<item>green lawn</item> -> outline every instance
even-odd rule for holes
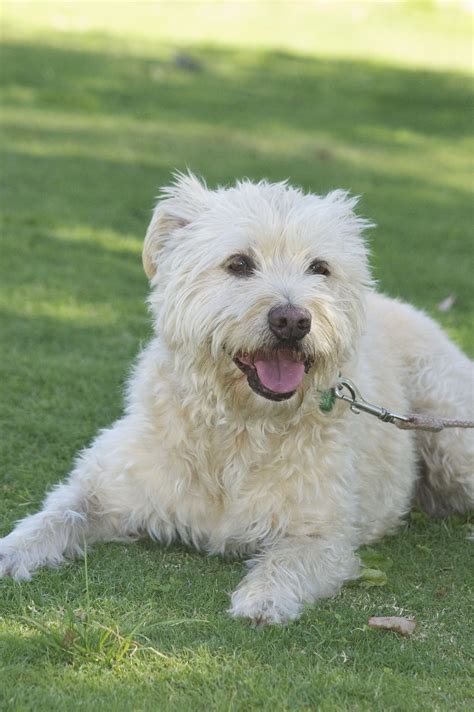
[[[244,177],[290,180],[316,192],[342,186],[362,196],[361,211],[379,224],[371,234],[374,270],[382,290],[417,304],[438,318],[463,348],[474,355],[472,263],[472,92],[469,15],[454,4],[288,3],[2,3],[2,233],[0,303],[2,358],[0,364],[1,416],[0,533],[8,533],[15,520],[37,509],[47,488],[67,474],[74,453],[121,412],[122,385],[135,355],[151,333],[144,302],[148,286],[141,267],[141,245],[154,197],[174,169],[193,168],[213,185]],[[308,609],[300,620],[286,628],[255,630],[226,616],[228,595],[243,575],[243,564],[204,556],[177,546],[166,549],[151,543],[98,546],[84,561],[39,574],[28,584],[0,581],[0,709],[5,710],[361,710],[469,710],[474,703],[472,676],[472,546],[466,539],[472,525],[465,517],[432,522],[415,513],[404,530],[376,547],[388,581],[378,588],[346,587],[340,596]],[[419,628],[410,640],[367,629],[368,616],[397,613],[416,617]],[[452,293],[457,299],[449,313],[439,313],[435,305]]]

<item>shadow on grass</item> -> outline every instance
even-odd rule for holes
[[[379,140],[377,133],[371,135],[371,129],[397,130],[401,127],[424,136],[458,137],[471,134],[470,105],[472,86],[469,76],[453,73],[413,70],[359,61],[317,59],[280,52],[230,51],[205,46],[193,50],[193,55],[202,63],[198,71],[190,71],[173,61],[173,48],[162,45],[156,47],[156,58],[121,56],[119,52],[99,52],[32,44],[10,43],[3,46],[3,61],[10,69],[4,72],[7,106],[17,100],[58,111],[69,111],[75,114],[117,116],[166,121],[173,125],[189,120],[206,123],[224,123],[248,129],[282,125],[310,131],[321,122],[331,134],[353,136],[371,144]]]
[[[381,225],[374,243],[377,275],[388,290],[416,300],[418,293],[432,292],[441,299],[452,286],[439,287],[455,266],[461,307],[470,294],[471,277],[467,266],[466,227],[471,220],[468,172],[463,141],[470,133],[471,79],[460,74],[412,70],[369,63],[310,58],[275,52],[225,50],[208,47],[192,49],[201,66],[197,71],[188,71],[173,60],[176,48],[158,44],[154,58],[120,54],[116,49],[99,52],[39,44],[9,43],[3,46],[3,134],[9,145],[4,151],[6,232],[3,239],[12,252],[21,251],[19,229],[34,236],[40,226],[42,235],[82,225],[133,236],[141,242],[158,187],[169,182],[171,169],[188,165],[214,182],[228,182],[239,176],[287,178],[319,193],[340,186],[366,195],[361,210]],[[431,269],[420,270],[420,264],[431,259]],[[90,264],[84,252],[80,257]]]
[[[470,115],[472,88],[469,77],[457,74],[404,69],[364,62],[353,62],[302,57],[276,52],[234,51],[203,47],[194,51],[202,64],[200,71],[187,71],[173,63],[173,48],[158,46],[156,59],[38,45],[9,43],[3,46],[4,65],[10,68],[3,71],[5,126],[15,134],[18,155],[28,154],[28,138],[36,145],[36,156],[56,155],[66,162],[46,164],[38,171],[38,176],[62,176],[64,190],[68,190],[67,162],[73,174],[93,175],[104,163],[104,173],[113,179],[112,165],[132,171],[138,157],[139,170],[164,169],[200,159],[212,144],[225,159],[211,175],[219,175],[231,154],[237,161],[238,170],[225,171],[231,176],[241,174],[237,152],[243,150],[250,165],[263,156],[267,162],[276,153],[272,173],[278,171],[278,163],[295,157],[290,141],[301,134],[314,142],[304,145],[305,160],[328,167],[333,158],[345,159],[323,149],[327,143],[348,143],[370,152],[382,147],[390,156],[405,148],[416,152],[423,141],[440,138],[457,140],[472,133]],[[291,145],[273,145],[271,136],[282,131]],[[228,146],[220,140],[233,132]],[[198,145],[203,138],[210,146]],[[214,154],[206,162],[213,163]]]

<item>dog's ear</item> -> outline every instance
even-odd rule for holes
[[[155,274],[157,262],[161,249],[167,240],[173,237],[173,233],[185,227],[195,219],[207,205],[209,193],[204,183],[190,172],[186,174],[174,173],[174,181],[172,185],[162,190],[145,237],[142,257],[144,270],[150,280]]]

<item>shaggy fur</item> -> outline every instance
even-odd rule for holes
[[[428,317],[409,306],[380,295],[373,290],[362,232],[369,224],[354,214],[356,200],[340,190],[318,198],[284,184],[242,182],[231,188],[212,191],[191,175],[180,175],[157,204],[144,244],[144,267],[151,280],[150,306],[156,335],[139,358],[129,382],[126,414],[81,453],[69,478],[47,497],[42,511],[22,520],[11,534],[0,541],[0,574],[27,580],[39,566],[54,565],[81,553],[85,542],[133,539],[146,534],[164,543],[178,538],[210,553],[249,555],[249,571],[231,598],[230,614],[260,623],[283,623],[298,616],[303,604],[336,593],[344,581],[358,575],[357,547],[394,530],[416,497],[431,514],[466,510],[474,503],[473,432],[458,430],[430,433],[401,431],[366,414],[355,415],[339,400],[329,413],[320,409],[321,392],[334,386],[339,373],[353,380],[367,399],[401,413],[432,412],[448,417],[468,417],[472,407],[473,365]],[[312,328],[303,338],[279,339],[269,325],[268,313],[275,307],[289,307],[309,313]]]

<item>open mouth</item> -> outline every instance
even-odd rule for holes
[[[278,401],[287,400],[293,396],[312,364],[312,360],[299,351],[285,347],[272,351],[259,351],[255,353],[241,352],[236,355],[234,362],[247,377],[248,383],[254,392],[270,400]]]

